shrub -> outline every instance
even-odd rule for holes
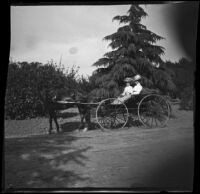
[[[48,89],[60,91],[61,94],[66,92],[66,90],[69,90],[76,85],[76,76],[77,72],[78,72],[74,66],[70,69],[65,72],[63,67],[58,66],[52,61],[44,65],[40,63],[36,62],[29,63],[27,62],[10,62],[8,69],[7,83],[5,101],[5,119],[20,119],[31,118],[39,116],[44,116],[45,114],[43,103],[41,100],[39,92],[45,89]]]
[[[189,110],[193,110],[193,89],[191,87],[186,87],[182,92],[181,94],[181,98],[180,109]]]

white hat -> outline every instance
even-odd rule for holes
[[[138,74],[134,76],[132,80],[135,81],[142,79],[140,78],[142,77]]]
[[[133,81],[133,79],[129,77],[128,77],[124,79],[124,82],[129,82]]]

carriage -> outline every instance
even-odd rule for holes
[[[137,121],[141,125],[149,128],[162,127],[166,126],[170,116],[170,105],[168,101],[164,96],[159,94],[154,91],[150,91],[146,92],[142,92],[141,94],[133,96],[132,98],[125,102],[121,102],[116,98],[110,98],[104,99],[99,102],[95,103],[86,103],[64,102],[66,103],[81,104],[85,104],[96,108],[95,114],[96,120],[102,130],[111,129],[119,129],[125,127],[129,122],[131,120]],[[119,103],[112,103],[115,101],[119,101]]]
[[[101,101],[96,110],[96,118],[98,123],[102,129],[114,129],[121,128],[125,127],[128,123],[130,119],[139,122],[142,126],[150,128],[161,127],[166,126],[170,116],[170,105],[167,99],[163,96],[159,94],[152,92],[147,92],[149,93],[144,93],[134,96],[130,99],[124,103],[120,102],[115,104],[112,102],[120,101],[116,98],[109,98]]]

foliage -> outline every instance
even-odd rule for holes
[[[180,109],[188,110],[192,110],[193,108],[194,101],[193,96],[194,98],[193,93],[193,88],[191,87],[186,87],[181,93],[181,98]]]
[[[148,30],[145,26],[141,24],[141,19],[147,16],[143,9],[137,4],[133,4],[128,11],[128,14],[123,16],[116,16],[112,19],[119,21],[120,24],[124,24],[124,26],[118,28],[117,32],[114,33],[105,37],[104,40],[111,41],[109,45],[112,49],[112,51],[105,53],[103,57],[93,64],[97,69],[92,76],[95,81],[95,90],[93,91],[95,95],[109,97],[118,95],[122,89],[123,85],[123,79],[128,76],[132,77],[136,74],[142,75],[142,83],[145,87],[152,88],[158,88],[161,92],[166,93],[175,89],[175,86],[168,72],[163,69],[155,66],[158,64],[162,65],[164,63],[161,58],[164,53],[164,48],[155,44],[158,41],[164,38]]]
[[[176,92],[175,90],[174,96],[181,99],[181,108],[184,109],[192,109],[193,107],[193,99],[194,81],[195,65],[192,61],[188,61],[186,58],[182,58],[177,62],[173,63],[169,61],[167,61],[164,68],[168,69],[171,73],[173,80],[177,87]]]
[[[74,66],[70,69],[65,70],[62,66],[58,66],[52,61],[51,61],[44,65],[40,63],[36,62],[30,62],[32,63],[24,62],[12,62],[12,60],[9,64],[8,69],[7,83],[5,105],[5,118],[16,119],[22,119],[35,117],[44,115],[44,103],[41,97],[41,92],[45,90],[51,90],[56,91],[58,97],[63,95],[67,95],[69,91],[75,88],[77,83],[76,79],[77,77],[78,69]]]

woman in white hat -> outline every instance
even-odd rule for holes
[[[126,88],[125,86],[123,93],[117,98],[119,99],[113,102],[115,104],[121,104],[119,103],[124,102],[129,99],[134,95],[139,95],[142,90],[142,86],[139,81],[141,78],[141,76],[139,75],[137,75],[132,78],[127,77],[124,81],[126,82]],[[133,87],[131,86],[131,82],[134,82],[135,86]]]

